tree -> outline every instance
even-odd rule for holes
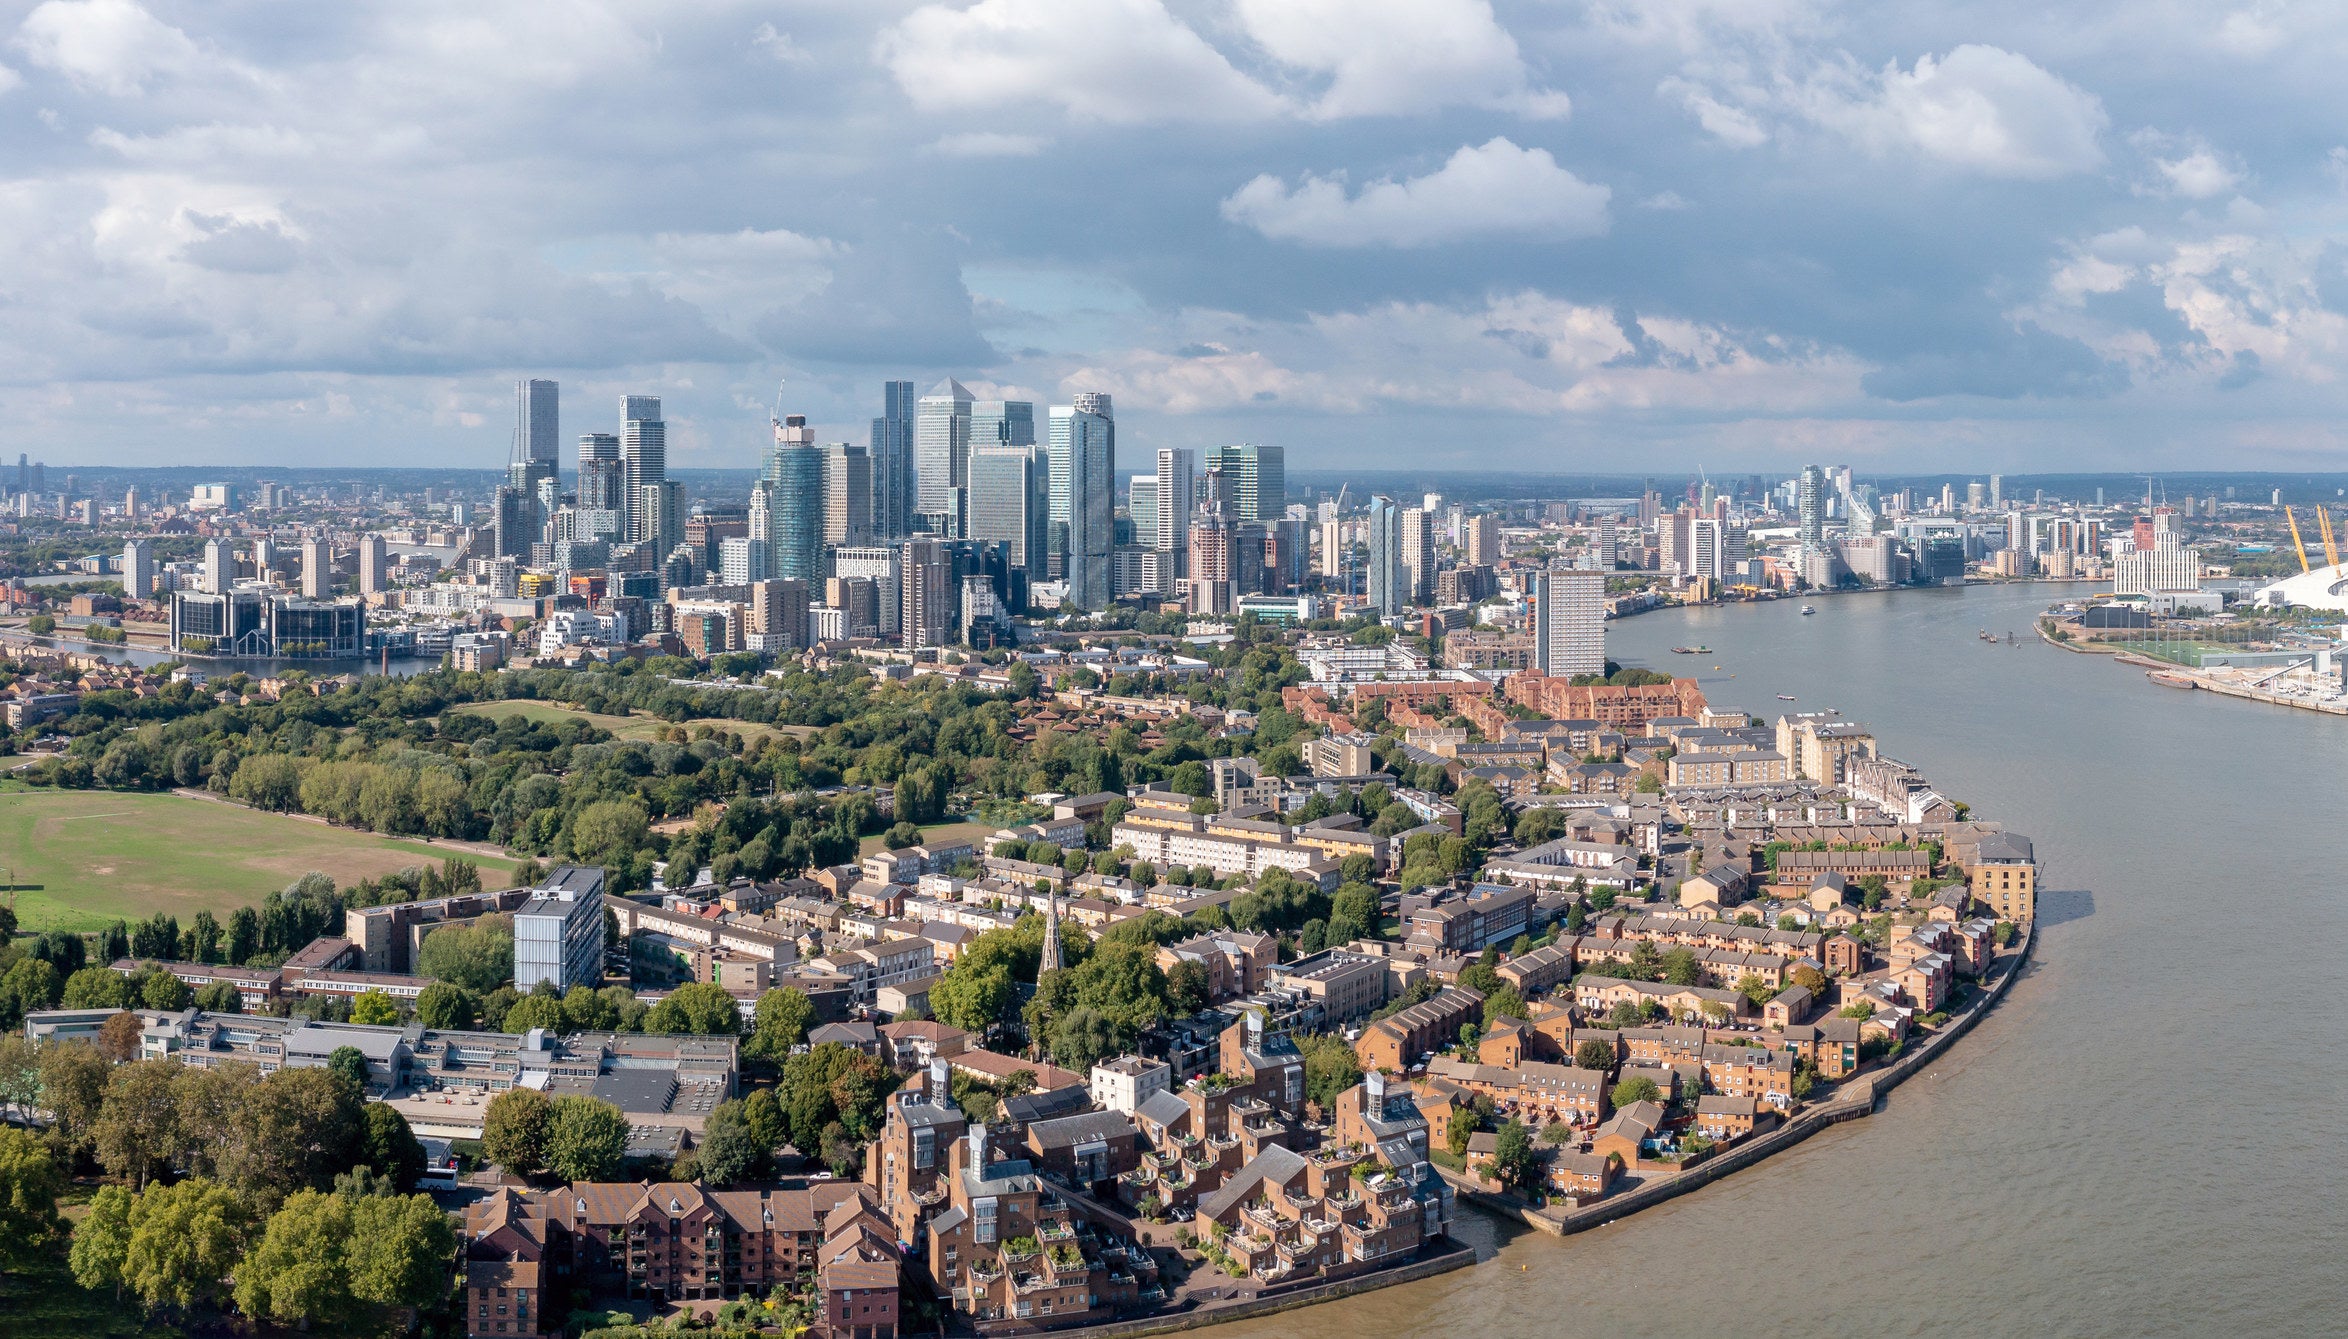
[[[340,1046],[330,1054],[326,1068],[328,1072],[345,1080],[356,1092],[364,1094],[368,1087],[368,1068],[365,1056],[358,1048],[350,1046]]]
[[[101,1025],[97,1040],[98,1049],[109,1060],[118,1063],[126,1062],[138,1056],[144,1023],[138,1015],[126,1009],[112,1015]]]
[[[1611,1044],[1595,1038],[1578,1043],[1574,1050],[1574,1065],[1580,1068],[1593,1071],[1609,1071],[1614,1068],[1617,1058],[1617,1049]]]
[[[616,1178],[624,1157],[630,1125],[625,1114],[612,1104],[588,1096],[566,1095],[554,1099],[549,1108],[545,1145],[548,1170],[564,1181],[604,1181]]]
[[[771,1173],[773,1145],[763,1144],[743,1101],[739,1099],[720,1103],[709,1115],[698,1153],[700,1177],[716,1186],[763,1178]]]
[[[464,987],[478,995],[493,991],[513,980],[513,937],[510,919],[501,915],[489,915],[469,924],[446,925],[426,935],[416,955],[416,973]]]
[[[991,1035],[1009,1015],[1016,997],[1009,966],[998,963],[980,969],[965,960],[959,960],[934,982],[930,994],[931,1010],[938,1020],[985,1038]],[[988,935],[1005,932],[989,930]]]
[[[101,1110],[111,1068],[110,1062],[93,1044],[78,1042],[50,1043],[39,1048],[37,1064],[41,1105],[51,1114],[54,1130],[68,1149],[86,1148]]]
[[[921,836],[919,828],[913,823],[906,821],[900,821],[893,824],[883,835],[882,842],[884,848],[891,851],[904,849],[920,844]]]
[[[384,1026],[395,1025],[401,1020],[398,1004],[385,992],[380,990],[368,990],[360,993],[353,1002],[349,1019],[353,1024]]]
[[[1539,1136],[1540,1142],[1551,1145],[1559,1145],[1574,1140],[1574,1130],[1567,1121],[1552,1121],[1541,1128]]]
[[[1657,1101],[1660,1097],[1660,1090],[1652,1078],[1641,1075],[1627,1078],[1616,1084],[1611,1093],[1612,1104],[1617,1110],[1641,1101]]]
[[[129,980],[108,967],[95,966],[77,969],[65,981],[60,998],[60,1008],[75,1009],[125,1008],[129,1002]]]
[[[171,1185],[153,1184],[138,1196],[128,1215],[129,1232],[119,1271],[123,1287],[152,1310],[172,1309],[183,1312],[220,1299],[223,1283],[243,1255],[253,1227],[252,1216],[242,1200],[225,1187],[200,1177]]]
[[[1338,1096],[1363,1081],[1363,1072],[1353,1049],[1341,1036],[1325,1033],[1298,1037],[1296,1043],[1304,1058],[1306,1097],[1326,1112],[1332,1112]]]
[[[447,1295],[446,1270],[457,1244],[449,1218],[427,1195],[361,1199],[351,1209],[352,1236],[348,1256],[351,1293],[361,1301],[387,1308],[427,1308]]]
[[[98,1119],[91,1132],[95,1155],[110,1174],[129,1180],[135,1188],[172,1169],[191,1133],[183,1128],[176,1080],[183,1066],[176,1060],[143,1060],[117,1067],[110,1076]]]
[[[1207,1007],[1211,1000],[1211,977],[1202,963],[1184,957],[1166,972],[1168,1012],[1178,1017],[1188,1017]]]
[[[427,1027],[439,1030],[465,1030],[473,1027],[478,1016],[478,1001],[472,992],[461,986],[446,981],[436,981],[424,987],[415,1002],[417,1020]]]
[[[516,1087],[494,1097],[485,1109],[482,1142],[484,1156],[491,1162],[518,1176],[530,1177],[545,1166],[551,1102],[541,1091]]]
[[[1524,1019],[1529,1011],[1521,992],[1514,986],[1504,983],[1489,994],[1484,1001],[1483,1020],[1487,1027],[1500,1018]]]
[[[1541,1160],[1535,1149],[1529,1130],[1521,1120],[1512,1117],[1500,1126],[1496,1137],[1493,1167],[1496,1177],[1503,1186],[1520,1194],[1538,1186],[1541,1181]]]
[[[369,1103],[365,1109],[362,1148],[363,1165],[371,1167],[401,1194],[412,1192],[426,1167],[426,1153],[403,1114],[395,1108],[382,1103]]]
[[[739,1008],[730,993],[713,981],[683,985],[653,1007],[644,1020],[644,1030],[649,1033],[683,1033],[707,1035],[739,1035],[742,1024]]]
[[[352,1316],[355,1301],[350,1292],[346,1252],[352,1237],[351,1218],[353,1201],[337,1195],[307,1190],[292,1195],[268,1220],[260,1240],[236,1267],[235,1296],[239,1308],[254,1319],[335,1328]]]
[[[501,1030],[510,1033],[526,1033],[534,1029],[542,1029],[560,1034],[565,1024],[565,1012],[560,999],[538,995],[528,995],[520,998],[506,1011],[500,1023]]]
[[[56,1210],[56,1203],[67,1187],[67,1176],[47,1145],[24,1130],[0,1126],[0,1272],[20,1271],[39,1262],[64,1233],[64,1224]]]
[[[360,1161],[364,1126],[364,1097],[345,1078],[318,1068],[280,1069],[244,1090],[231,1129],[220,1135],[219,1161],[226,1180],[263,1210],[298,1190],[330,1187],[335,1175]]]
[[[208,983],[194,994],[192,1001],[195,1007],[209,1013],[237,1014],[243,1011],[242,994],[231,982],[217,980]]]
[[[1080,1005],[1062,1016],[1054,1033],[1051,1049],[1056,1062],[1078,1073],[1089,1073],[1095,1063],[1117,1053],[1123,1045],[1118,1026],[1106,1015],[1094,1008]]]
[[[62,982],[53,964],[39,958],[28,956],[15,961],[0,978],[0,1028],[16,1028],[27,1013],[53,1008],[62,989]]]
[[[753,1032],[743,1048],[746,1055],[779,1063],[804,1041],[816,1018],[814,1007],[804,992],[792,987],[779,987],[764,992],[755,1005]]]
[[[130,1237],[130,1215],[136,1199],[130,1191],[120,1186],[100,1187],[81,1223],[75,1228],[68,1261],[76,1282],[89,1291],[106,1290],[118,1296],[124,1286],[123,1270]]]
[[[1691,949],[1682,946],[1673,948],[1662,955],[1661,967],[1663,979],[1670,984],[1680,986],[1696,986],[1702,981],[1702,970]]]

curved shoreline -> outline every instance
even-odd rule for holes
[[[2000,1002],[2029,960],[2035,945],[2034,927],[2023,925],[2016,949],[1993,963],[1989,981],[1969,1008],[1954,1016],[1920,1046],[1873,1073],[1858,1076],[1840,1087],[1832,1100],[1796,1114],[1775,1130],[1737,1145],[1691,1169],[1578,1208],[1560,1211],[1536,1207],[1505,1194],[1487,1190],[1448,1169],[1437,1168],[1460,1196],[1480,1208],[1561,1237],[1598,1227],[1687,1194],[1794,1146],[1830,1126],[1870,1116],[1881,1109],[1889,1093],[1942,1054]]]

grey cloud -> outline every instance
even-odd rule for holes
[[[1869,373],[1861,380],[1864,391],[1887,400],[1907,402],[1946,396],[1977,396],[1995,399],[2016,399],[2024,397],[2094,398],[2116,394],[2130,384],[2126,371],[2104,361],[2082,342],[2050,333],[2035,325],[2024,325],[2008,339],[1978,346],[1920,352]]]

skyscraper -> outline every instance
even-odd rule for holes
[[[826,529],[823,457],[814,445],[812,432],[803,415],[791,415],[773,425],[774,441],[762,473],[771,488],[772,538],[765,571],[774,578],[818,583],[824,578],[822,555]]]
[[[1481,513],[1467,518],[1464,529],[1463,544],[1467,563],[1472,566],[1496,566],[1500,557],[1498,517],[1491,513]]]
[[[901,575],[903,604],[901,618],[903,645],[909,651],[950,642],[955,625],[953,569],[944,544],[936,539],[917,538],[906,541],[902,547]]]
[[[956,535],[962,522],[956,490],[966,488],[973,403],[969,390],[949,377],[920,400],[915,416],[916,510],[931,533],[946,536]]]
[[[235,582],[237,567],[232,540],[224,538],[212,538],[207,541],[204,547],[202,580],[205,592],[216,595],[227,594]]]
[[[1604,625],[1606,576],[1602,572],[1569,570],[1552,567],[1536,575],[1534,598],[1536,667],[1544,674],[1559,676],[1605,673]]]
[[[844,442],[822,447],[825,527],[824,542],[831,545],[867,543],[873,534],[873,461],[868,447]]]
[[[333,586],[332,553],[330,540],[325,535],[316,535],[305,539],[302,548],[301,594],[308,599],[323,599],[329,597]]]
[[[873,420],[869,445],[872,473],[873,532],[881,538],[898,538],[910,533],[916,491],[914,449],[916,403],[912,381],[891,381],[884,383],[884,413]]]
[[[1070,405],[1050,408],[1050,518],[1057,533],[1063,533],[1068,598],[1079,610],[1096,611],[1107,607],[1111,598],[1111,554],[1114,528],[1111,423],[1104,415]]]
[[[1107,426],[1106,451],[1109,469],[1107,477],[1113,480],[1116,476],[1116,436],[1111,394],[1104,392],[1087,392],[1072,396],[1073,407],[1077,412],[1097,415]]]
[[[1408,574],[1408,600],[1415,603],[1430,599],[1434,588],[1436,563],[1434,540],[1436,513],[1421,507],[1402,510],[1400,521],[1401,560]]]
[[[1049,467],[1043,452],[1033,446],[983,445],[973,449],[970,465],[970,538],[1004,544],[1007,562],[1016,571],[1024,572],[1029,583],[1042,579],[1048,529],[1049,499]]]
[[[621,460],[621,442],[617,434],[589,433],[578,437],[579,455],[576,497],[579,509],[624,512],[625,472]]]
[[[1817,465],[1804,465],[1797,486],[1797,509],[1800,547],[1806,551],[1824,548],[1824,520],[1827,488],[1824,468]]]
[[[1032,403],[1021,401],[974,401],[971,407],[969,442],[972,450],[990,446],[1031,446],[1037,444]]]
[[[1159,520],[1158,481],[1156,474],[1131,476],[1128,484],[1130,517],[1133,527],[1133,542],[1136,547],[1152,550],[1156,550]]]
[[[1368,550],[1367,595],[1369,611],[1381,619],[1399,613],[1405,602],[1410,576],[1403,562],[1400,506],[1393,498],[1380,495],[1372,498],[1368,508]]]
[[[620,442],[626,515],[623,536],[631,543],[659,538],[662,518],[658,511],[658,495],[646,493],[665,484],[665,428],[659,396],[625,396],[622,407],[623,425]],[[666,553],[656,546],[655,560],[665,559]],[[656,499],[649,511],[645,500],[649,495]],[[668,534],[669,543],[675,542],[677,531]]]
[[[360,536],[358,543],[358,590],[363,595],[377,594],[389,589],[388,558],[387,542],[383,534],[370,532]]]
[[[526,532],[525,545],[540,538],[553,500],[559,498],[559,383],[541,379],[525,379],[516,382],[516,413],[507,482],[520,499],[519,529]]]
[[[1204,464],[1222,468],[1231,491],[1234,516],[1244,522],[1266,522],[1278,519],[1285,511],[1284,448],[1251,444],[1236,444],[1209,448]]]
[[[122,560],[122,582],[126,596],[133,599],[149,599],[155,594],[155,573],[152,540],[134,538],[126,542]]]
[[[1191,518],[1195,505],[1196,453],[1189,449],[1168,447],[1157,450],[1154,494],[1155,512],[1152,547],[1160,552],[1174,555],[1167,570],[1177,573],[1186,572],[1187,564],[1182,555],[1187,547]]]

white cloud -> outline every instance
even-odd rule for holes
[[[1678,410],[1694,415],[1813,412],[1856,401],[1863,364],[1846,353],[1747,335],[1677,318],[1630,319],[1614,310],[1524,289],[1464,305],[1399,301],[1313,315],[1296,322],[1264,322],[1228,312],[1186,311],[1176,334],[1185,350],[1126,349],[1069,371],[1060,385],[1111,390],[1122,406],[1175,414],[1211,414],[1279,407],[1355,416],[1400,407],[1543,415]]]
[[[1751,148],[1768,141],[1770,135],[1755,115],[1739,107],[1730,105],[1693,80],[1671,76],[1658,85],[1659,92],[1678,101],[1689,110],[1708,133],[1733,146]]]
[[[1342,179],[1309,174],[1293,188],[1271,175],[1258,175],[1222,203],[1222,216],[1276,239],[1331,246],[1424,246],[1487,234],[1517,234],[1556,240],[1593,236],[1606,231],[1610,188],[1582,181],[1541,148],[1521,148],[1504,137],[1459,149],[1441,168],[1425,176],[1403,180],[1381,179],[1349,197]]]
[[[159,20],[132,0],[47,0],[26,16],[15,43],[36,65],[61,73],[81,86],[118,97],[135,96],[156,76],[195,72],[205,63],[205,55],[186,33]]]
[[[1050,141],[1041,136],[992,132],[962,132],[943,136],[929,145],[930,151],[953,157],[976,158],[1031,157],[1040,154]]]
[[[0,95],[9,92],[20,86],[23,82],[23,76],[12,68],[0,64]]]
[[[814,60],[814,55],[798,44],[790,34],[780,31],[771,22],[761,22],[752,35],[752,44],[769,58],[779,63],[794,65],[806,65]]]
[[[2129,136],[2130,144],[2145,154],[2157,178],[2149,188],[2139,187],[2142,192],[2199,200],[2211,199],[2234,190],[2244,178],[2236,166],[2198,137],[2170,135],[2147,129]]]
[[[1195,31],[1171,15],[1159,0],[984,0],[963,10],[936,3],[916,10],[879,37],[875,54],[917,108],[935,113],[1027,104],[1055,107],[1074,119],[1119,124],[1173,121],[1255,120],[1287,110],[1286,100],[1246,77]]]
[[[1969,44],[1957,47],[1943,57],[1921,56],[1909,70],[1892,63],[1872,77],[1857,98],[1828,79],[1813,84],[1803,98],[1808,115],[1879,155],[1919,152],[1954,166],[1996,177],[2046,179],[2092,170],[2104,160],[2097,140],[2109,121],[2099,100],[2018,54],[1995,47]]]
[[[1516,42],[1499,24],[1487,0],[1237,0],[1237,15],[1248,36],[1279,63],[1329,77],[1328,86],[1310,106],[1315,119],[1418,113],[1461,104],[1511,111],[1530,118],[1561,118],[1571,110],[1567,94],[1534,88]]]

